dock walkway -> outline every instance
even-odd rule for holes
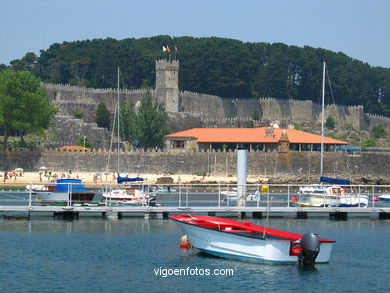
[[[248,202],[245,206],[237,206],[237,202],[223,196],[221,192],[231,189],[233,186],[216,184],[212,185],[188,185],[182,184],[170,187],[171,192],[167,192],[167,188],[163,188],[164,191],[158,194],[158,205],[119,205],[108,200],[102,201],[101,197],[102,185],[94,187],[96,193],[95,197],[100,195],[100,201],[96,201],[77,205],[71,202],[67,202],[62,205],[52,205],[39,202],[37,194],[22,189],[26,185],[21,184],[19,189],[6,189],[0,190],[0,215],[7,216],[19,213],[28,217],[45,214],[57,216],[64,215],[72,219],[81,216],[101,215],[106,217],[108,215],[126,216],[143,215],[147,217],[153,216],[160,217],[165,217],[172,213],[199,213],[213,215],[237,215],[242,217],[251,216],[255,218],[272,217],[289,217],[305,219],[309,217],[327,217],[334,219],[345,220],[349,217],[361,217],[385,219],[390,219],[390,204],[375,201],[376,196],[390,190],[390,186],[356,186],[355,189],[361,194],[365,194],[370,200],[369,205],[365,207],[319,207],[299,206],[299,185],[267,185],[266,189],[261,185],[247,186],[248,193],[256,191],[260,193],[260,197],[255,201]],[[292,197],[297,197],[298,203],[290,201]],[[117,188],[117,184],[109,187],[111,189]]]

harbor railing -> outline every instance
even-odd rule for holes
[[[29,183],[2,183],[0,187],[0,211],[11,206],[32,208],[39,206],[55,206],[76,207],[81,206],[98,207],[165,207],[181,209],[195,209],[196,207],[220,209],[239,208],[244,208],[248,210],[255,210],[261,208],[286,208],[297,207],[303,210],[313,206],[307,199],[308,195],[301,191],[305,188],[318,188],[322,185],[280,184],[247,184],[241,188],[236,184],[143,184],[139,183],[125,184],[105,184],[93,183],[85,185],[90,192],[94,192],[94,196],[89,200],[75,200],[72,184],[68,184],[68,191],[65,199],[57,200],[55,191],[46,190],[48,183],[33,184]],[[341,187],[345,190],[345,195],[340,197],[336,194],[333,198],[337,201],[343,198],[345,208],[350,203],[355,203],[354,207],[379,208],[386,208],[390,206],[386,200],[390,200],[390,185],[353,185]],[[330,208],[342,206],[327,203],[328,195],[317,195],[316,207]],[[129,198],[121,200],[114,196],[114,190],[122,189],[129,194]],[[244,196],[244,201],[237,201],[240,196]],[[132,193],[139,189],[132,200]],[[324,204],[318,204],[323,196]]]

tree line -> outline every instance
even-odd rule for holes
[[[284,99],[311,100],[320,103],[322,72],[322,61],[326,60],[330,83],[327,83],[327,103],[334,103],[344,105],[363,105],[367,112],[390,116],[390,68],[375,67],[350,57],[341,52],[335,52],[321,48],[289,46],[282,43],[253,43],[223,38],[212,37],[206,38],[157,36],[148,38],[118,40],[110,38],[58,43],[53,44],[46,50],[42,50],[39,57],[32,53],[28,53],[20,59],[11,61],[10,68],[17,70],[29,70],[46,82],[61,83],[99,88],[116,87],[116,66],[122,67],[123,84],[129,89],[155,85],[155,60],[162,58],[180,59],[180,72],[179,85],[180,89],[238,99],[269,97]],[[163,52],[162,47],[168,45],[172,52]],[[0,70],[8,66],[1,65]]]

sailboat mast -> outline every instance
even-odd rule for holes
[[[118,113],[117,120],[117,137],[118,141],[117,154],[117,172],[119,177],[120,168],[119,170],[119,157],[120,139],[120,98],[119,100],[120,94],[119,95],[120,85],[120,69],[118,65],[117,82],[117,109]]]
[[[325,78],[326,64],[324,60],[323,65],[323,71],[322,90],[322,99],[321,118],[321,149],[320,168],[320,175],[322,178],[323,174],[323,166],[324,146],[324,114],[325,108],[324,103],[325,105]]]

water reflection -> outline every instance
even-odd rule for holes
[[[358,288],[363,291],[385,291],[385,279],[390,272],[390,265],[383,261],[383,255],[387,255],[387,248],[390,241],[390,221],[370,221],[366,219],[352,219],[340,222],[323,219],[295,220],[270,218],[270,227],[300,233],[313,230],[324,237],[336,240],[332,257],[329,264],[316,265],[315,269],[301,267],[297,265],[267,265],[215,257],[199,253],[196,249],[182,250],[179,247],[180,238],[183,234],[175,224],[168,220],[157,219],[149,220],[142,218],[125,218],[117,220],[103,220],[99,218],[83,218],[73,221],[60,221],[49,218],[32,218],[32,220],[0,220],[0,250],[2,290],[6,292],[19,291],[31,292],[31,287],[37,292],[52,292],[67,291],[72,283],[72,290],[80,292],[92,291],[115,292],[135,291],[140,292],[176,291],[184,287],[189,291],[227,291],[231,292],[286,291],[344,291]],[[155,274],[153,269],[164,268],[173,268],[233,269],[234,276],[175,276],[164,278]],[[265,224],[265,219],[251,220],[254,224]],[[375,249],[362,249],[368,243],[374,245]],[[371,269],[381,262],[381,266],[374,274]]]

